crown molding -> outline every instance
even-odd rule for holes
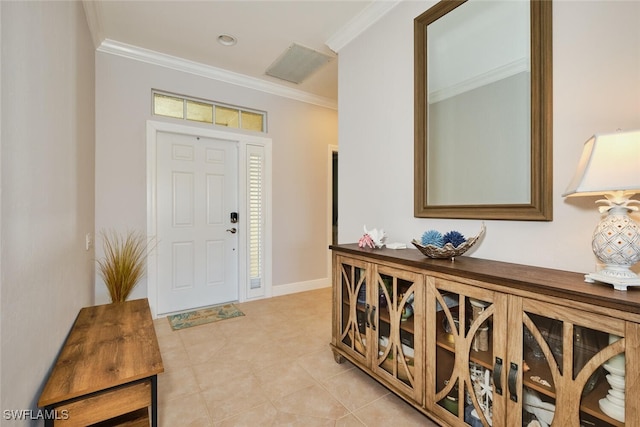
[[[291,99],[332,109],[337,110],[337,101],[280,85],[252,77],[196,62],[135,46],[108,39],[104,39],[100,44],[97,51],[127,58],[211,79]]]
[[[84,11],[87,24],[89,28],[90,33],[92,37],[94,48],[98,48],[103,39],[102,30],[100,23],[101,10],[101,6],[99,2],[90,0],[83,0],[82,3]]]
[[[373,0],[370,4],[344,26],[328,39],[325,43],[330,49],[337,53],[359,35],[385,15],[403,0]]]
[[[473,77],[446,87],[428,92],[428,103],[432,104],[490,84],[510,77],[520,73],[530,72],[530,63],[529,58],[523,57],[506,64],[499,66]]]

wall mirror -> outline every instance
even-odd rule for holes
[[[442,0],[414,20],[415,104],[414,217],[525,220],[552,220],[552,2],[535,0],[486,1],[478,0]]]

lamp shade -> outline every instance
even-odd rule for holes
[[[578,196],[601,195],[619,191],[634,193],[640,193],[640,130],[602,134],[596,134],[585,142],[583,152],[579,162],[577,170],[563,196]]]

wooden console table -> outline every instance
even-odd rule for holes
[[[86,426],[132,413],[142,413],[148,426],[148,413],[145,409],[150,407],[151,426],[157,426],[157,375],[164,370],[147,298],[125,302],[82,308],[67,338],[38,402],[39,407],[44,407],[47,415],[45,426]]]
[[[360,249],[357,244],[333,245],[333,327],[331,347],[338,363],[348,360],[420,411],[442,425],[457,427],[476,425],[499,427],[530,425],[534,419],[556,426],[640,427],[640,293],[638,289],[619,291],[607,285],[585,283],[584,274],[462,256],[452,260],[428,258],[415,249]]]

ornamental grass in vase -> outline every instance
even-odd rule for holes
[[[97,260],[100,275],[103,279],[110,295],[112,303],[125,301],[145,273],[145,263],[150,244],[143,233],[134,231],[128,231],[123,235],[112,230],[110,231],[102,231],[104,258]]]

